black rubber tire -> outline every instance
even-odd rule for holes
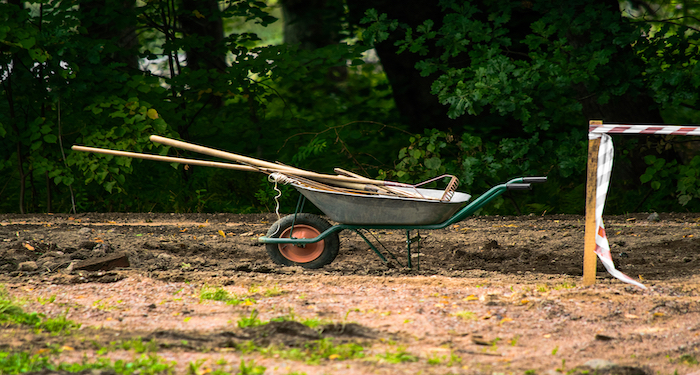
[[[289,259],[280,251],[280,247],[288,245],[270,243],[266,244],[266,249],[270,258],[276,263],[281,265],[290,266],[298,265],[308,269],[317,269],[333,262],[339,251],[339,236],[337,231],[327,236],[323,241],[323,247],[322,251],[315,259],[304,262],[299,262]],[[282,218],[273,224],[268,231],[266,236],[269,238],[277,238],[291,227],[294,222],[296,232],[297,226],[306,226],[312,228],[320,234],[332,227],[330,223],[316,215],[305,213],[296,214],[296,220],[294,215],[289,215]]]

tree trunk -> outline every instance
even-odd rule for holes
[[[447,115],[448,107],[439,103],[438,97],[431,93],[431,85],[437,76],[422,77],[415,67],[416,63],[431,56],[421,56],[417,54],[408,52],[397,54],[398,48],[393,44],[406,36],[399,30],[392,33],[386,41],[376,44],[375,48],[392,88],[394,100],[403,122],[407,124],[413,133],[422,133],[425,128],[435,128],[443,130],[454,127],[464,122],[463,120],[452,120]],[[427,2],[420,0],[407,0],[402,2],[399,7],[395,1],[389,0],[348,0],[351,22],[358,24],[367,9],[373,8],[377,10],[379,14],[386,13],[389,19],[396,19],[414,28],[428,19],[435,20],[435,29],[439,28],[443,15],[437,2]],[[435,48],[431,48],[430,54],[434,55],[438,53]]]
[[[203,39],[203,43],[198,47],[193,47],[186,52],[187,58],[187,65],[191,70],[204,69],[215,69],[222,72],[226,69],[225,52],[221,45],[224,37],[223,26],[223,22],[220,15],[218,1],[214,0],[183,0],[182,7],[183,12],[179,15],[179,20],[186,36],[197,36]]]
[[[130,22],[132,18],[128,16],[133,12],[135,0],[82,0],[80,3],[80,10],[84,15],[83,20],[83,24],[86,28],[89,36],[93,39],[99,39],[114,40],[116,44],[119,48],[119,52],[110,53],[106,56],[110,60],[125,64],[129,69],[139,69],[138,53],[137,48],[139,44],[138,38],[136,32],[136,25]]]
[[[342,39],[342,34],[344,14],[343,2],[339,0],[281,0],[284,25],[284,44],[299,45],[301,49],[312,50],[339,43]],[[333,82],[341,82],[346,80],[348,72],[346,66],[332,67],[327,73],[327,78]]]

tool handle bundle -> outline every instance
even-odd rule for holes
[[[452,178],[439,201],[450,201],[459,183],[455,176],[447,175],[438,177],[416,185],[412,185],[403,183],[370,179],[339,168],[334,169],[337,175],[322,174],[285,165],[266,161],[232,153],[155,135],[149,138],[153,142],[218,158],[237,162],[238,164],[172,157],[73,145],[72,150],[151,160],[245,171],[253,171],[260,172],[270,175],[275,181],[283,183],[291,183],[328,191],[334,191],[358,194],[368,194],[417,199],[437,199],[425,197],[418,191],[417,187],[445,177]]]

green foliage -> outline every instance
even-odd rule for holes
[[[651,188],[650,192],[653,196],[651,201],[654,203],[654,198],[659,197],[675,197],[679,206],[688,206],[689,202],[694,202],[691,207],[697,206],[697,198],[700,198],[700,156],[695,156],[686,164],[680,164],[675,160],[667,161],[664,159],[653,155],[649,155],[644,158],[645,163],[648,165],[644,174],[640,177],[640,181]]]
[[[586,0],[571,2],[562,8],[553,2],[521,3],[491,3],[446,0],[441,2],[444,17],[439,24],[430,19],[413,29],[371,9],[363,20],[368,25],[363,38],[371,43],[385,41],[393,30],[402,30],[406,35],[395,43],[401,53],[413,53],[425,57],[415,65],[423,76],[436,76],[431,92],[449,109],[449,117],[466,119],[464,128],[451,134],[441,134],[435,130],[409,139],[410,145],[400,151],[396,170],[383,172],[407,181],[429,178],[451,170],[477,193],[491,185],[515,176],[549,175],[549,191],[533,201],[545,203],[516,203],[516,211],[582,212],[579,195],[584,177],[586,120],[582,115],[583,106],[591,102],[600,106],[625,102],[621,98],[650,94],[664,113],[674,113],[670,109],[684,106],[696,110],[684,119],[700,122],[697,111],[698,65],[697,29],[689,26],[698,7],[684,2],[683,16],[654,19],[652,15],[626,12],[623,18],[617,8]],[[684,173],[649,169],[642,179],[669,196],[677,196],[682,206],[696,196],[692,164],[685,164]],[[611,206],[617,212],[638,209],[647,189],[634,185],[615,184],[610,200],[624,203]],[[617,159],[629,166],[628,154],[637,156],[640,145],[628,141],[627,148],[619,146]],[[501,213],[512,211],[497,202],[485,210]],[[655,202],[657,206],[676,207],[666,199]],[[676,189],[663,189],[662,185],[673,183]],[[659,157],[660,151],[646,150]],[[672,176],[673,182],[663,179]]]
[[[394,364],[408,362],[414,362],[418,361],[418,357],[414,355],[407,351],[405,347],[399,347],[392,351],[387,350],[382,354],[377,354],[376,357],[386,362]]]
[[[256,365],[254,360],[250,360],[247,364],[243,359],[240,363],[239,368],[237,375],[261,375],[265,373],[266,369],[263,365]]]
[[[348,39],[313,50],[282,44],[279,10],[257,0],[236,1],[218,10],[190,9],[171,1],[113,2],[99,9],[87,3],[33,1],[0,3],[1,80],[0,123],[0,170],[7,178],[0,190],[0,212],[135,211],[216,212],[255,212],[275,210],[277,194],[265,176],[70,151],[72,144],[197,158],[201,156],[152,144],[147,136],[156,134],[326,173],[336,166],[365,175],[417,182],[447,173],[458,176],[469,193],[477,194],[514,176],[548,175],[550,180],[531,195],[508,193],[485,208],[483,213],[581,213],[586,146],[586,108],[624,105],[626,98],[650,97],[668,122],[700,122],[697,17],[700,7],[685,1],[681,9],[661,3],[653,15],[627,1],[622,12],[601,2],[576,0],[563,7],[555,1],[505,3],[441,0],[442,19],[425,20],[414,28],[371,9],[366,12],[361,40]],[[397,36],[399,53],[421,56],[416,68],[433,82],[431,90],[455,121],[452,129],[433,130],[428,123],[424,134],[405,134],[388,79],[377,63],[365,63],[370,46]],[[663,171],[651,164],[641,185],[628,175],[613,184],[608,213],[637,209],[696,209],[698,190],[694,148],[677,160],[650,148],[646,154],[667,161]],[[616,165],[631,166],[643,144],[630,142],[617,146]],[[188,20],[194,24],[220,21],[225,30],[222,38],[187,29]],[[296,192],[284,186],[279,201],[282,211],[294,206]],[[357,25],[344,24],[343,36],[353,34]]]
[[[304,362],[311,365],[317,365],[326,360],[340,361],[363,358],[365,357],[364,349],[360,344],[354,343],[335,344],[331,338],[323,338],[323,339],[311,341],[304,344],[303,347],[288,347],[277,345],[273,345],[266,347],[262,347],[258,346],[252,342],[247,342],[236,347],[245,353],[253,352],[257,352],[267,357],[272,357]]]
[[[238,320],[237,324],[239,328],[255,327],[267,324],[268,322],[261,321],[258,317],[259,314],[256,309],[253,309],[248,317],[242,317]]]
[[[100,355],[103,355],[109,352],[117,350],[123,350],[132,351],[136,353],[142,354],[147,353],[156,353],[158,349],[158,343],[152,339],[148,342],[144,342],[142,338],[139,337],[134,339],[124,340],[110,342],[110,345],[106,347],[101,348],[96,352]]]
[[[26,352],[13,353],[0,351],[0,373],[7,374],[16,374],[39,371],[48,368],[52,368],[52,364],[50,362],[48,356],[32,355]]]
[[[80,324],[66,319],[67,312],[55,318],[48,318],[43,314],[34,312],[30,313],[26,313],[23,309],[13,302],[3,287],[0,291],[0,323],[6,323],[31,327],[39,331],[42,331],[57,335],[62,334],[68,334],[72,331],[80,328]]]
[[[458,365],[462,363],[462,358],[458,355],[451,351],[449,357],[445,355],[434,354],[429,357],[427,361],[428,365],[438,365],[453,366]]]
[[[255,300],[248,297],[240,298],[234,294],[233,296],[227,291],[222,288],[212,288],[204,286],[200,291],[200,303],[204,300],[209,300],[220,301],[224,302],[229,305],[250,304],[254,304]]]
[[[3,196],[0,211],[110,211],[245,212],[268,211],[275,207],[263,176],[241,176],[245,173],[182,166],[69,151],[71,144],[162,154],[177,152],[179,156],[194,156],[154,145],[147,138],[152,133],[286,163],[328,158],[327,162],[312,161],[310,167],[346,166],[349,159],[361,169],[377,158],[388,161],[389,149],[375,147],[393,136],[385,125],[343,126],[361,120],[385,121],[394,107],[385,76],[374,66],[362,67],[361,55],[368,47],[343,43],[308,51],[295,46],[268,44],[251,31],[256,30],[274,40],[280,40],[281,29],[271,9],[263,2],[248,0],[231,3],[219,12],[185,10],[168,2],[139,2],[133,7],[114,2],[102,10],[65,3],[23,2],[21,6],[0,3],[0,39],[7,47],[0,59],[4,75],[0,105],[0,168],[9,178],[0,192]],[[223,40],[212,42],[210,36],[183,32],[177,22],[185,17],[210,20],[222,19],[227,29]],[[190,64],[181,57],[192,52],[209,55],[223,63],[214,70],[204,62]],[[132,48],[123,46],[121,36],[136,30],[137,44]],[[368,132],[377,135],[372,143],[360,138]],[[381,155],[370,155],[367,151],[380,148]],[[135,62],[149,70],[136,69]],[[290,199],[285,193],[282,203]]]
[[[50,356],[40,355],[32,355],[26,352],[20,352],[16,353],[0,351],[0,373],[9,375],[30,372],[37,372],[43,370],[50,370],[60,372],[78,372],[91,369],[112,369],[118,374],[124,374],[124,375],[137,373],[150,375],[151,374],[172,373],[174,367],[174,363],[168,363],[163,361],[160,357],[143,355],[131,361],[119,360],[114,361],[104,358],[99,358],[93,362],[74,363],[72,364],[63,363],[55,364],[52,360]]]

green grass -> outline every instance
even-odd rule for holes
[[[57,335],[62,334],[68,334],[74,330],[79,329],[81,325],[65,318],[68,311],[67,309],[62,316],[54,318],[48,318],[43,314],[34,312],[27,313],[11,299],[4,287],[0,287],[0,323],[6,323],[14,325],[26,326],[31,327],[38,331],[42,331]]]
[[[230,294],[229,292],[222,288],[213,288],[204,286],[200,291],[200,303],[205,300],[220,301],[230,305],[237,305],[242,304],[251,305],[256,302],[254,299],[246,297],[239,297],[234,294]]]
[[[470,321],[473,320],[477,320],[477,316],[474,312],[462,310],[463,311],[458,311],[452,314],[453,315],[464,320]]]
[[[347,343],[337,344],[330,338],[324,338],[319,340],[306,343],[302,348],[289,348],[284,346],[276,345],[265,347],[258,346],[250,341],[237,345],[236,348],[245,354],[246,353],[256,352],[266,357],[272,357],[303,362],[312,365],[318,365],[325,360],[331,360],[340,361],[363,358],[365,357],[364,347],[356,343]]]
[[[156,353],[159,347],[157,342],[153,339],[145,343],[142,338],[138,337],[133,339],[116,341],[112,341],[108,346],[100,348],[97,353],[98,355],[102,355],[112,351],[121,350],[133,351],[140,354],[149,353]]]
[[[275,285],[271,287],[266,289],[262,294],[266,297],[274,297],[282,295],[287,293],[288,292],[278,287],[280,286],[276,285]]]
[[[265,325],[270,322],[265,322],[261,321],[258,317],[259,313],[254,308],[248,317],[242,317],[237,323],[238,327],[240,328],[255,327]]]
[[[11,375],[47,370],[56,371],[79,372],[91,369],[112,369],[115,373],[126,375],[139,374],[143,375],[170,374],[174,373],[176,362],[167,362],[162,358],[153,354],[144,354],[131,360],[112,360],[108,358],[99,358],[89,361],[85,357],[81,363],[56,363],[51,355],[33,355],[26,352],[11,353],[0,351],[0,374]],[[227,372],[222,369],[216,369],[212,371],[204,371],[200,368],[203,362],[197,361],[189,363],[187,367],[191,374],[201,374],[208,373],[214,375],[234,374],[239,375],[261,375],[265,373],[266,367],[257,364],[252,360],[248,361],[242,360],[237,369],[233,368],[233,372]]]
[[[14,353],[4,352],[0,352],[0,374],[12,375],[43,370],[78,372],[89,369],[112,369],[118,374],[132,374],[137,373],[145,375],[158,374],[167,372],[172,374],[175,363],[167,363],[162,358],[150,355],[148,356],[144,355],[131,361],[118,360],[114,361],[104,358],[99,358],[93,362],[85,361],[81,363],[75,363],[71,364],[63,363],[55,364],[50,356],[34,355],[24,352]]]
[[[407,351],[405,347],[400,346],[394,351],[387,351],[383,354],[377,354],[376,357],[389,363],[395,364],[407,362],[414,362],[418,361],[418,357],[414,355]]]
[[[446,355],[442,355],[434,354],[429,357],[427,361],[428,365],[444,365],[449,367],[463,363],[462,362],[462,358],[458,355],[451,351],[449,357]]]

